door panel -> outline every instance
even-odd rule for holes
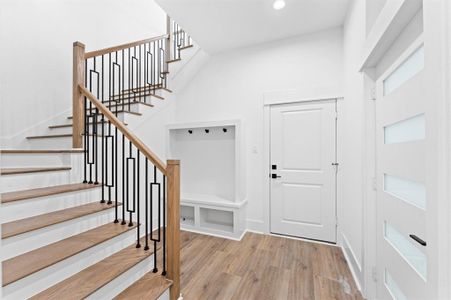
[[[423,44],[421,37],[410,46],[376,83],[377,89],[376,112],[377,200],[377,259],[379,278],[377,291],[378,299],[434,299],[428,280],[428,245],[422,245],[415,238],[428,242],[426,215],[428,206],[427,161],[428,138],[426,129],[428,125],[427,105],[428,101],[424,91],[424,57]],[[398,76],[403,77],[395,84],[390,84],[390,93],[386,93],[386,80],[399,70],[404,70]]]
[[[335,101],[311,102],[303,104],[279,105],[271,107],[271,164],[277,166],[271,172],[281,177],[271,178],[271,231],[276,233],[321,240],[332,242],[336,242],[335,223],[335,169],[332,164],[335,160],[335,129],[336,105]]]

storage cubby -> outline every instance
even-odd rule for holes
[[[194,226],[195,224],[195,208],[192,206],[181,205],[180,214],[180,221],[182,225]]]
[[[233,212],[224,210],[206,208],[200,207],[200,226],[216,230],[222,231],[233,232]]]
[[[231,120],[227,121],[202,122],[167,125],[167,157],[181,160],[181,208],[183,216],[181,220],[182,228],[192,230],[222,235],[226,237],[239,238],[244,231],[245,210],[245,179],[242,125],[239,120]]]

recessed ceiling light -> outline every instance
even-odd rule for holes
[[[276,10],[280,10],[284,8],[286,4],[284,0],[276,0],[275,2],[274,0],[273,7]]]

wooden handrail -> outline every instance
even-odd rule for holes
[[[80,92],[85,96],[86,96],[89,101],[93,103],[96,108],[128,139],[136,148],[140,150],[143,155],[150,161],[165,175],[167,175],[167,171],[166,164],[159,159],[147,146],[126,127],[110,110],[87,89],[82,85],[78,86]]]
[[[164,34],[166,35],[163,35],[147,39],[137,41],[120,45],[102,49],[89,52],[85,52],[85,59],[91,58],[110,53],[137,46],[147,43],[159,40],[168,37],[168,34]]]

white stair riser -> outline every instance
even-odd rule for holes
[[[33,173],[19,174],[2,176],[0,179],[0,185],[3,192],[8,192],[29,189],[37,188],[56,185],[73,183],[71,180],[72,176],[70,170],[65,170],[61,171],[41,172]],[[74,182],[81,182],[81,180],[77,180],[79,181]]]
[[[33,216],[47,213],[94,202],[99,202],[101,199],[101,188],[94,188],[92,189],[84,190],[60,194],[16,201],[3,204],[0,209],[0,219],[2,223],[8,222]]]
[[[45,187],[64,184],[77,183],[81,183],[83,180],[83,174],[82,170],[75,170],[73,169],[71,170],[41,172],[10,175],[1,176],[0,181],[1,192],[8,192],[22,190]]]
[[[78,166],[78,163],[82,163],[83,153],[48,153],[30,154],[2,154],[0,158],[0,165],[3,167],[23,167],[44,166],[48,167],[57,166]]]
[[[28,139],[28,143],[30,144],[30,148],[33,149],[68,149],[72,148],[72,136],[65,136],[63,137],[55,137],[51,138],[47,137],[34,139]],[[99,131],[98,141],[99,149],[100,151],[100,146],[101,134]],[[52,133],[47,133],[50,135],[55,135],[59,133],[50,132]],[[92,135],[88,138],[92,139]],[[84,141],[84,136],[83,138],[83,143]]]
[[[54,135],[61,134],[72,134],[72,127],[60,127],[56,128],[49,128],[48,132],[46,134]],[[98,123],[97,128],[98,135],[101,135],[102,129],[102,125]],[[108,125],[107,121],[104,125],[104,134],[106,135],[108,131]],[[89,126],[89,131],[92,132],[93,128],[93,124]],[[114,127],[115,126],[111,125],[111,128],[114,129]],[[136,106],[138,105],[133,105],[133,107]],[[139,105],[142,106],[144,105]]]
[[[28,148],[35,149],[68,149],[72,148],[72,137],[61,137],[57,138],[47,138],[31,139],[27,140],[30,147]]]
[[[26,299],[77,273],[90,266],[130,245],[135,241],[136,234],[133,230],[105,242],[80,253],[60,262],[15,282],[3,288],[3,300]]]
[[[113,209],[107,210],[75,219],[36,230],[2,240],[2,248],[1,259],[4,260],[44,246],[80,233],[114,221],[114,207]]]
[[[112,299],[134,283],[147,273],[153,271],[153,254],[147,258],[127,271],[123,273],[117,277],[115,279],[86,298],[88,300],[108,300]],[[162,269],[157,272],[161,273]]]

